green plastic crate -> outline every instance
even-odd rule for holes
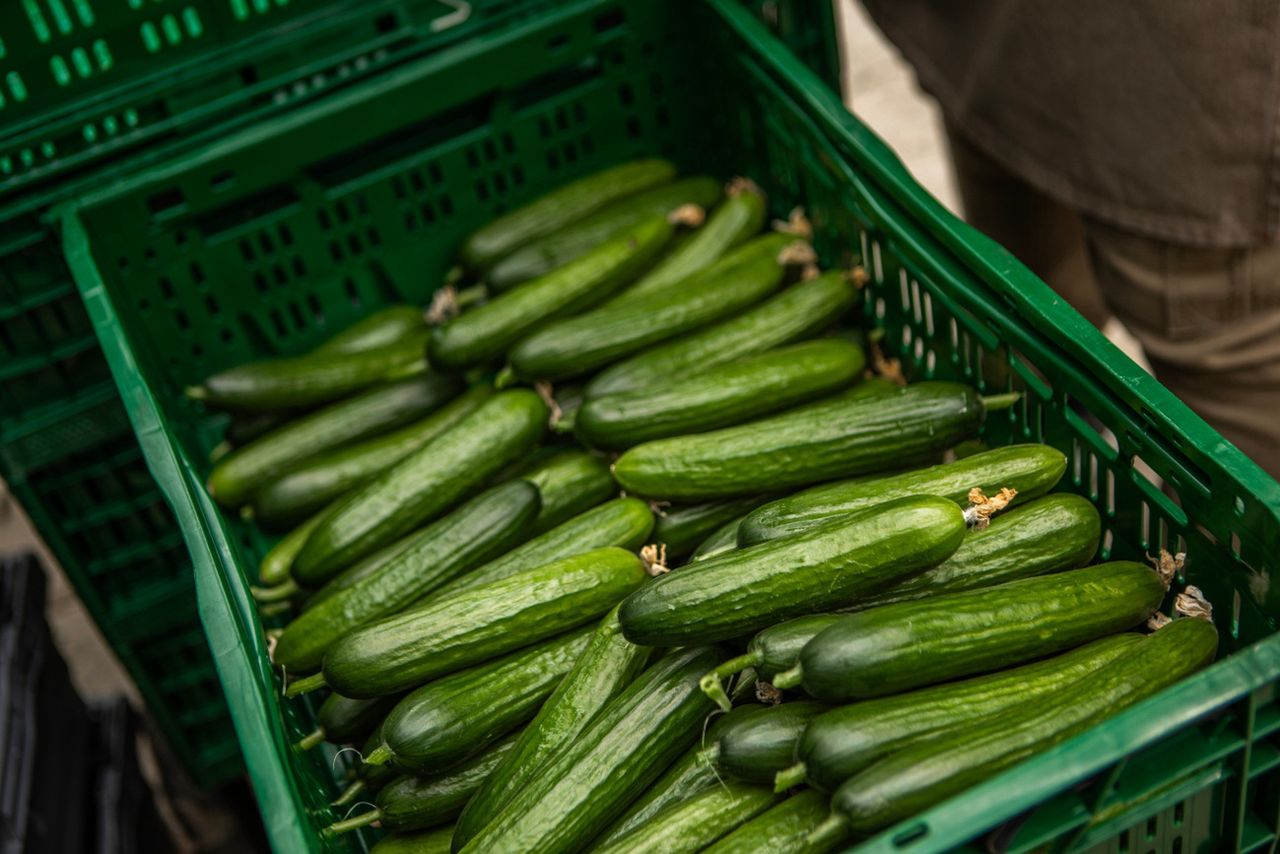
[[[1104,514],[1103,556],[1138,558],[1163,546],[1188,553],[1186,580],[1202,587],[1216,606],[1223,631],[1221,661],[1185,683],[983,786],[864,844],[872,851],[932,851],[975,846],[994,827],[1011,850],[1202,851],[1274,846],[1277,828],[1280,642],[1273,634],[1276,602],[1266,580],[1279,568],[1280,488],[1122,354],[1003,251],[947,214],[910,177],[883,144],[741,6],[724,0],[689,3],[579,0],[531,21],[449,49],[146,173],[62,210],[67,255],[152,470],[178,516],[195,561],[201,610],[271,839],[279,850],[359,850],[361,836],[321,841],[316,830],[337,817],[327,803],[335,791],[332,753],[290,749],[311,724],[306,703],[283,703],[248,587],[265,542],[240,520],[219,513],[202,489],[206,453],[219,438],[218,421],[181,396],[183,386],[249,358],[301,352],[343,324],[393,300],[424,301],[441,280],[461,237],[496,214],[583,173],[644,153],[671,156],[686,169],[748,174],[766,188],[775,215],[805,204],[817,231],[816,244],[827,263],[864,262],[871,275],[864,308],[912,375],[967,379],[987,392],[1021,389],[1025,402],[987,422],[983,437],[992,444],[1041,439],[1061,448],[1072,461],[1065,487],[1089,496]],[[1181,496],[1176,505],[1142,471],[1150,469]],[[234,188],[214,194],[210,177],[233,173]],[[1110,430],[1099,434],[1086,412]]]

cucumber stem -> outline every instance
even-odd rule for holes
[[[246,521],[253,521],[255,516],[255,512],[252,505],[244,505],[239,509],[239,514],[242,519]]]
[[[517,378],[514,369],[508,365],[502,368],[494,378],[494,385],[495,389],[500,390],[504,389],[516,382]]]
[[[699,683],[701,690],[723,710],[728,711],[732,708],[732,703],[723,686],[722,680],[758,664],[760,658],[759,654],[750,652],[728,660],[709,672],[701,678]]]
[[[799,762],[780,771],[775,775],[774,784],[774,793],[780,793],[804,783],[806,779],[806,766],[804,762]]]
[[[552,426],[553,433],[562,434],[570,434],[574,431],[576,420],[577,408],[566,410],[562,410],[559,418],[555,420]]]
[[[382,810],[375,809],[341,821],[336,822],[328,826],[322,833],[326,836],[332,836],[337,835],[368,826],[382,819]]]
[[[826,850],[834,849],[848,834],[848,828],[846,820],[840,815],[833,813],[808,834],[806,841],[810,846]]]
[[[291,698],[328,686],[322,671],[315,674],[295,680],[289,684],[285,691],[285,696]]]
[[[286,601],[301,592],[301,589],[294,580],[290,579],[280,584],[272,586],[251,586],[250,590],[253,597],[258,603],[268,603]]]
[[[216,462],[227,454],[231,452],[234,446],[229,441],[225,440],[214,447],[209,453],[209,462]]]
[[[282,601],[278,602],[271,602],[262,604],[258,609],[260,617],[272,617],[286,614],[292,611],[292,604],[288,601]]]
[[[986,412],[991,412],[1005,410],[1010,408],[1020,400],[1022,396],[1021,392],[1011,392],[1007,393],[981,397]]]
[[[772,681],[773,687],[780,690],[786,690],[799,685],[802,680],[803,672],[801,665],[798,663],[791,668],[776,675]]]
[[[192,400],[202,401],[208,399],[208,390],[204,387],[199,385],[187,386],[184,392],[187,397]]]
[[[488,296],[487,287],[483,284],[479,284],[458,290],[456,296],[456,305],[460,311],[475,303],[483,301]]]
[[[323,728],[318,727],[297,742],[296,748],[301,751],[307,751],[317,746],[324,741],[325,735]]]
[[[363,761],[366,766],[379,766],[387,763],[392,758],[392,751],[387,745],[383,744],[377,747],[368,755],[363,757]]]
[[[334,801],[331,802],[331,806],[338,807],[346,806],[354,802],[357,797],[365,790],[367,783],[362,779],[356,779],[347,786]]]

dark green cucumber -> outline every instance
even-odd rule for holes
[[[273,586],[286,583],[290,580],[293,563],[310,535],[326,515],[337,504],[333,504],[315,514],[279,539],[264,556],[259,566],[259,579],[264,585]]]
[[[797,743],[809,722],[831,708],[824,704],[811,701],[795,701],[762,708],[742,717],[724,730],[718,741],[717,765],[727,776],[743,782],[772,786],[776,773],[794,764]]]
[[[208,490],[218,503],[227,507],[235,507],[249,502],[257,492],[306,461],[330,451],[413,421],[438,408],[460,391],[457,381],[432,371],[370,390],[354,398],[334,404],[294,420],[227,454],[214,467],[208,478]]]
[[[635,392],[590,398],[580,407],[575,420],[575,431],[586,443],[603,448],[625,448],[647,441],[729,427],[824,396],[857,381],[865,365],[864,353],[856,344],[835,339],[822,339],[789,346],[721,365],[665,385]]]
[[[858,610],[941,594],[992,586],[1015,580],[1084,566],[1092,559],[1097,549],[1101,530],[1100,516],[1091,502],[1074,494],[1064,493],[1044,496],[995,516],[987,528],[970,530],[955,553],[939,565],[904,580],[856,604]]]
[[[508,578],[518,573],[595,549],[614,546],[633,552],[646,542],[654,524],[652,511],[647,503],[633,497],[612,500],[585,512],[478,568],[458,578],[434,592],[427,601],[434,601],[466,590],[470,590]]]
[[[632,644],[622,637],[615,610],[609,613],[596,629],[590,644],[521,736],[511,754],[493,770],[463,811],[455,829],[454,846],[460,849],[492,820],[510,800],[536,777],[543,765],[580,735],[592,718],[633,681],[643,668],[652,650]]]
[[[659,185],[616,202],[586,218],[575,222],[536,241],[525,244],[492,266],[484,275],[485,282],[492,290],[505,291],[521,283],[546,274],[576,259],[602,243],[632,228],[645,219],[655,216],[668,216],[686,204],[709,209],[721,196],[721,187],[713,178],[693,177]]]
[[[780,796],[773,794],[769,789],[735,782],[725,782],[703,791],[682,802],[670,806],[626,835],[608,844],[592,849],[602,854],[694,854],[781,800]]]
[[[870,506],[881,501],[913,494],[932,494],[965,504],[970,490],[976,486],[988,494],[995,494],[1002,486],[1017,490],[1016,503],[1023,503],[1052,490],[1066,470],[1066,458],[1060,451],[1048,445],[1022,444],[986,451],[957,461],[906,472],[837,482],[812,488],[767,504],[750,513],[739,529],[739,544],[749,545],[802,531],[840,515]]]
[[[722,653],[711,647],[680,649],[657,661],[607,706],[569,747],[559,753],[507,807],[462,849],[470,854],[532,854],[581,850],[611,822],[698,737],[701,723],[713,706],[697,688],[698,676],[717,663]]]
[[[448,429],[477,408],[494,394],[492,385],[473,388],[421,419],[398,429],[311,457],[307,461],[268,482],[257,491],[253,499],[254,518],[262,525],[276,527],[295,524],[349,491],[362,485]]]
[[[422,832],[390,835],[382,838],[370,850],[370,854],[449,854],[452,834],[452,827],[445,827]]]
[[[708,854],[756,854],[763,851],[772,854],[824,854],[835,849],[838,844],[817,846],[810,845],[806,839],[829,815],[828,799],[811,789],[796,794],[746,823],[704,850]]]
[[[538,487],[542,501],[541,510],[535,524],[535,533],[543,534],[607,500],[618,492],[607,463],[601,458],[579,448],[559,452],[541,461],[519,476]]]
[[[609,610],[647,578],[643,562],[635,555],[613,546],[566,558],[481,587],[453,594],[347,634],[329,647],[324,657],[324,679],[331,688],[351,697],[377,696],[400,691],[593,620]]]
[[[870,833],[919,812],[1077,734],[1173,684],[1213,660],[1217,645],[1217,632],[1209,622],[1186,617],[1175,621],[1146,638],[1131,652],[1097,670],[1070,690],[1062,702],[1030,702],[951,733],[947,739],[929,740],[892,755],[842,784],[832,798],[833,818],[820,835],[837,834],[847,828],[856,833]]]
[[[699,543],[689,559],[689,563],[697,563],[723,554],[737,548],[738,528],[745,514],[727,522]]]
[[[952,382],[918,382],[890,394],[835,398],[739,426],[699,434],[646,442],[625,452],[615,463],[614,476],[626,491],[637,495],[694,501],[803,486],[830,479],[878,471],[937,454],[978,430],[986,412],[982,401],[972,389]]]
[[[746,356],[764,352],[778,346],[803,339],[833,323],[853,308],[857,298],[857,289],[844,273],[833,272],[791,287],[755,308],[676,341],[669,341],[609,367],[595,376],[586,387],[587,398],[662,386],[673,376],[686,376]]]
[[[668,559],[679,559],[690,553],[710,534],[730,522],[738,519],[765,500],[765,495],[745,498],[730,499],[691,505],[683,505],[664,508],[656,516],[653,534],[653,539],[665,547]]]
[[[1156,572],[1142,564],[1120,561],[980,589],[883,606],[847,616],[824,630],[803,648],[797,667],[773,680],[779,688],[799,683],[811,697],[833,702],[875,697],[1007,667],[1064,650],[1099,637],[1132,628],[1151,616],[1159,606],[1167,587]]]
[[[285,411],[242,413],[234,413],[224,435],[225,443],[219,447],[222,455],[231,448],[240,447],[298,417],[306,413],[304,409],[297,411]]]
[[[246,412],[286,410],[312,406],[341,398],[371,386],[420,373],[426,370],[425,349],[427,336],[425,330],[383,347],[352,353],[330,353],[256,362],[230,369],[208,377],[202,385],[187,388],[187,396],[218,408]]]
[[[788,618],[845,605],[908,574],[937,564],[956,550],[966,529],[962,514],[955,504],[930,496],[917,496],[881,505],[804,535],[738,550],[655,579],[625,599],[619,613],[625,635],[635,643],[658,646],[713,642],[739,637]]]
[[[489,744],[531,719],[590,642],[592,630],[587,627],[561,635],[429,683],[409,694],[391,711],[381,729],[383,745],[365,757],[367,763],[375,765],[391,761],[397,766],[421,773],[438,773],[480,752]]]
[[[1138,633],[1125,633],[1105,637],[1057,656],[1008,670],[839,707],[811,719],[795,747],[797,763],[778,776],[778,784],[786,788],[804,781],[828,792],[881,759],[922,740],[948,737],[942,734],[1001,713],[1010,708],[1034,701],[1051,702],[1051,698],[1091,675],[1096,669],[1126,654],[1145,639]]]
[[[602,244],[574,261],[547,274],[499,295],[434,330],[428,347],[432,364],[443,368],[462,369],[494,361],[525,335],[555,318],[582,311],[606,299],[648,266],[670,239],[673,228],[663,216],[646,219],[623,234]]]
[[[659,293],[618,306],[605,306],[584,314],[551,323],[523,338],[508,352],[510,364],[518,376],[528,379],[558,380],[583,374],[736,313],[774,293],[782,283],[784,268],[777,260],[772,241],[781,234],[763,238],[769,251],[762,251],[752,243],[741,248],[670,293]]]
[[[498,217],[474,232],[465,240],[459,252],[462,262],[471,269],[486,270],[503,257],[519,247],[581,219],[613,202],[672,179],[675,174],[675,167],[665,160],[647,159],[620,164],[590,175],[563,186],[515,210]]]
[[[321,705],[316,715],[317,727],[298,743],[304,751],[323,741],[339,744],[359,741],[366,738],[381,722],[399,699],[399,695],[369,699],[352,699],[332,692]]]
[[[371,314],[340,331],[312,350],[312,354],[356,353],[384,347],[421,333],[425,327],[423,308],[405,304],[394,304]]]
[[[494,395],[463,419],[350,496],[314,530],[295,560],[294,575],[303,584],[317,585],[349,565],[448,511],[457,501],[483,484],[490,476],[531,449],[545,432],[548,410],[537,393],[524,389],[514,389]]]
[[[401,610],[430,590],[509,547],[530,531],[539,507],[536,487],[519,480],[492,488],[416,534],[407,546],[384,563],[379,569],[308,608],[285,628],[274,649],[274,661],[291,673],[305,672],[319,665],[326,651],[337,641],[359,627]],[[334,683],[337,692],[354,698],[375,696],[409,687],[364,694],[344,690]]]
[[[408,549],[417,543],[420,532],[414,532],[366,557],[344,570],[306,598],[303,608],[304,612],[318,606],[330,597],[340,594],[360,584],[366,579],[382,572],[384,568]]]
[[[762,630],[753,636],[744,654],[728,660],[704,676],[700,684],[704,692],[723,709],[729,709],[732,700],[725,690],[723,680],[752,670],[760,681],[771,682],[777,674],[794,667],[804,646],[819,633],[842,618],[842,613],[819,613],[787,620]]]

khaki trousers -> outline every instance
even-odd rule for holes
[[[948,134],[966,220],[1001,243],[1099,328],[1114,315],[1139,339],[1156,377],[1224,436],[1274,476],[1280,478],[1280,245],[1222,249],[1187,246],[1149,238],[1084,218],[1023,182],[949,128]]]

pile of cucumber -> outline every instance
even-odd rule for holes
[[[1178,573],[1124,561],[1094,564],[1102,524],[1092,503],[1057,488],[1067,460],[1051,446],[1020,445],[969,452],[987,414],[1015,402],[951,382],[898,383],[868,373],[862,335],[845,324],[857,301],[857,275],[819,269],[801,219],[766,229],[766,199],[752,182],[677,176],[671,163],[654,159],[624,163],[569,184],[478,229],[458,250],[459,267],[430,310],[399,304],[372,314],[303,356],[247,364],[209,377],[188,396],[231,417],[207,479],[213,500],[281,537],[263,559],[254,592],[287,695],[326,691],[299,751],[326,743],[355,746],[362,761],[335,802],[327,835],[375,824],[388,831],[377,852],[787,852],[834,850],[910,816],[1162,689],[1213,659],[1218,636],[1194,587],[1180,593],[1174,619],[1159,614]]]

